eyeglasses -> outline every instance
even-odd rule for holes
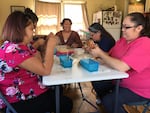
[[[127,29],[125,30],[132,28],[137,27],[135,26],[122,26],[122,29]]]
[[[95,32],[91,32],[90,35],[92,37],[98,33],[100,32],[93,33]]]

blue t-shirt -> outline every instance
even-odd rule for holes
[[[99,47],[100,48],[104,51],[107,52],[115,45],[115,40],[114,39],[110,37],[102,36],[100,41],[95,41],[95,42]]]

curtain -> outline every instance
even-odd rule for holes
[[[36,9],[35,7],[36,14],[38,15],[39,20],[37,24],[36,33],[36,34],[41,35],[46,35],[50,33],[51,32],[55,33],[59,30],[60,26],[60,17],[61,13],[59,12],[61,11],[60,7],[61,9],[60,5],[61,7],[60,3],[53,3],[41,2],[37,1],[35,5]]]
[[[86,4],[85,2],[83,5],[82,3],[82,13],[83,11],[82,15],[83,13],[83,19],[85,24],[85,28],[86,30],[89,26],[89,19],[88,21],[89,18],[88,17]]]

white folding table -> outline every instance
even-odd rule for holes
[[[56,90],[56,113],[60,113],[59,96],[59,85],[65,84],[76,83],[86,82],[93,81],[110,80],[116,80],[116,94],[115,108],[114,113],[117,113],[118,98],[119,84],[120,79],[127,78],[128,76],[128,74],[127,73],[118,71],[110,68],[104,65],[101,65],[100,63],[98,71],[94,72],[90,72],[86,70],[82,67],[80,66],[79,61],[80,59],[75,58],[73,59],[73,63],[72,68],[64,68],[60,65],[59,58],[55,56],[54,61],[54,63],[53,68],[51,74],[47,76],[43,76],[42,81],[44,85],[49,86],[54,86],[55,84]]]

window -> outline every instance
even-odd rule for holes
[[[73,22],[72,29],[77,30],[82,29],[86,29],[83,27],[85,27],[83,19],[83,16],[81,12],[82,10],[82,6],[79,4],[73,4],[75,5],[69,4],[64,4],[64,18],[67,17],[65,18],[70,18],[72,21]],[[71,12],[70,10],[71,8]]]
[[[71,19],[73,24],[72,25],[72,30],[79,31],[81,29],[86,29],[88,26],[88,19],[87,17],[85,3],[79,2],[62,2],[56,3],[42,2],[36,1],[36,5],[35,10],[37,15],[39,19],[37,26],[36,33],[37,34],[45,35],[51,32],[55,33],[61,29],[61,28],[60,24],[63,18],[69,18]]]

